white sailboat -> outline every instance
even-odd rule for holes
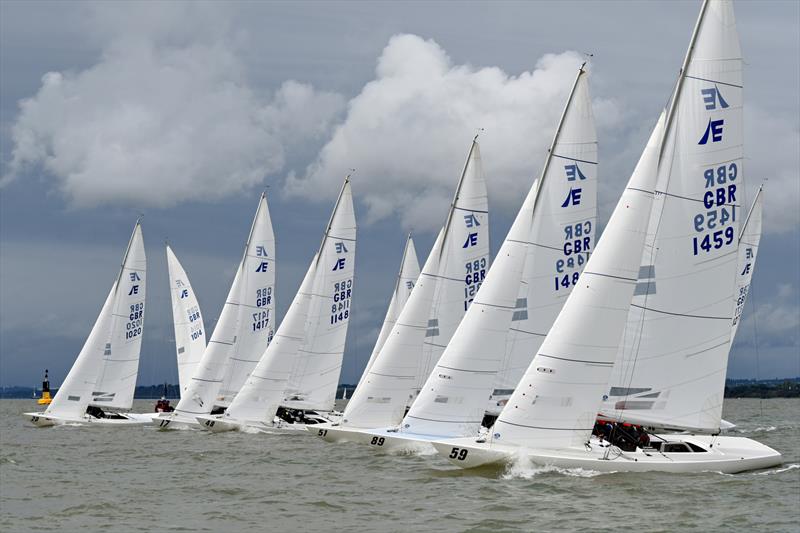
[[[44,412],[25,413],[34,425],[41,427],[67,423],[84,423],[118,425],[144,423],[150,420],[148,415],[138,415],[115,411],[131,409],[138,370],[145,306],[146,259],[140,222],[137,221],[125,253],[120,271],[106,299],[94,326],[70,371],[53,399]]]
[[[354,275],[357,229],[350,180],[348,175],[344,181],[316,257],[311,290],[313,297],[310,301],[304,329],[303,341],[293,359],[284,394],[277,415],[289,429],[303,429],[304,425],[325,422],[333,416],[336,391],[341,370],[349,321],[352,313],[351,303],[354,289]]]
[[[492,413],[509,397],[542,341],[575,284],[592,249],[597,207],[596,198],[597,144],[586,72],[583,64],[577,74],[539,179],[534,182],[481,288],[418,397],[399,426],[372,430],[377,439],[370,439],[369,444],[386,449],[419,447],[417,443],[452,437],[477,436],[482,426],[489,427],[493,421]]]
[[[372,437],[367,430],[398,424],[432,368],[437,362],[484,279],[489,265],[488,202],[477,141],[474,139],[444,226],[440,232],[418,279],[388,336],[369,366],[346,407],[340,424],[328,424],[308,429],[329,442],[344,441],[370,442]]]
[[[192,377],[206,349],[206,332],[202,315],[198,300],[185,271],[169,245],[166,245],[166,251],[169,276],[178,373],[181,396],[185,395]]]
[[[436,449],[456,465],[468,467],[520,457],[538,464],[603,471],[738,472],[781,464],[781,454],[749,438],[719,436],[722,392],[738,289],[750,281],[737,272],[740,236],[751,235],[750,230],[736,231],[737,187],[742,182],[741,59],[731,2],[707,0],[703,5],[663,128],[657,127],[581,279],[489,436],[483,439],[466,438],[437,442]],[[643,367],[658,359],[695,359],[662,376],[644,375],[647,380],[661,379],[679,385],[695,380],[691,396],[702,403],[687,405],[681,397],[672,403],[659,395],[615,404],[614,421],[695,430],[700,433],[654,434],[625,448],[610,435],[592,436],[596,414],[602,407],[614,368],[626,371],[626,361],[641,356]],[[665,332],[676,337],[657,351],[648,351],[652,338],[666,339]],[[631,320],[639,312],[638,329],[645,334],[631,332]],[[752,221],[757,224],[761,202],[756,201]],[[636,347],[629,344],[632,335],[638,336]],[[653,278],[665,284],[653,288]],[[663,315],[654,320],[648,313]]]
[[[214,408],[221,409],[228,404],[237,391],[231,391],[238,380],[244,380],[255,365],[272,337],[274,317],[275,241],[265,193],[262,193],[241,260],[218,321],[208,344],[185,391],[173,412],[161,413],[152,419],[154,424],[161,429],[197,427],[196,416],[211,413]]]

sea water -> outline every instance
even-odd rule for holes
[[[612,531],[616,532],[703,531],[800,531],[800,399],[725,400],[724,418],[738,424],[731,434],[756,439],[782,452],[785,465],[764,471],[729,475],[711,472],[696,474],[605,474],[584,470],[565,470],[521,464],[463,471],[434,454],[393,455],[355,444],[329,444],[307,433],[264,435],[191,431],[160,432],[150,427],[115,428],[66,426],[45,429],[32,427],[20,413],[38,409],[32,400],[0,400],[0,531],[379,531]],[[151,411],[155,401],[136,401],[135,412]]]

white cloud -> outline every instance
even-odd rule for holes
[[[252,90],[232,40],[218,35],[225,32],[198,32],[195,40],[177,30],[169,39],[170,29],[193,25],[183,19],[197,11],[200,27],[213,26],[208,10],[195,10],[184,4],[182,10],[165,9],[159,24],[148,33],[124,32],[104,45],[100,62],[81,72],[51,72],[44,75],[38,93],[20,103],[20,113],[11,130],[14,146],[4,182],[29,173],[25,170],[42,168],[56,180],[58,190],[76,207],[110,204],[167,207],[185,200],[221,198],[261,183],[267,175],[283,171],[289,143],[321,139],[344,106],[341,96],[287,80],[274,95],[264,95]],[[117,15],[99,5],[94,13],[95,27],[117,27],[123,24]],[[139,27],[135,17],[128,22]]]
[[[454,65],[446,53],[436,42],[413,35],[399,35],[392,37],[378,61],[375,77],[349,102],[347,117],[335,130],[330,140],[302,177],[291,173],[285,187],[289,194],[314,199],[330,196],[349,167],[358,168],[353,181],[354,192],[368,208],[368,219],[375,220],[397,213],[405,227],[431,230],[441,224],[473,136],[479,128],[486,128],[481,137],[483,163],[492,202],[504,208],[517,209],[538,170],[582,58],[574,52],[543,56],[532,71],[512,76],[495,67],[475,68],[468,65]],[[612,101],[603,101],[595,108],[600,129],[619,118],[620,113]]]

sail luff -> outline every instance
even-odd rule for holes
[[[671,132],[673,122],[684,81],[690,64],[702,23],[710,0],[703,0],[702,6],[694,27],[688,48],[683,61],[676,84],[673,91],[667,111],[664,132],[664,139],[668,138]],[[663,143],[659,151],[659,166],[663,157],[666,143]]]

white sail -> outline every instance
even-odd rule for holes
[[[276,333],[257,365],[224,414],[224,420],[234,420],[252,423],[268,423],[272,421],[283,397],[295,357],[305,338],[305,329],[310,302],[314,296],[311,291],[315,276],[317,260],[315,255],[298,291]]]
[[[563,448],[582,444],[588,440],[621,340],[636,281],[655,189],[658,154],[664,123],[662,115],[614,211],[598,244],[586,265],[584,271],[525,374],[494,425],[492,437],[496,442],[543,448]]]
[[[477,434],[486,409],[487,399],[492,392],[509,394],[519,381],[576,282],[592,248],[596,217],[596,185],[597,143],[585,70],[581,65],[547,156],[541,178],[533,184],[478,294],[403,422],[400,430],[420,434],[454,436]]]
[[[734,295],[734,313],[731,330],[731,344],[734,339],[740,323],[741,317],[749,292],[758,252],[762,229],[763,191],[763,187],[760,187],[753,202],[749,213],[742,227],[742,231],[739,241],[739,251],[737,265],[737,283]]]
[[[478,144],[474,140],[472,145],[444,226],[437,238],[414,288],[381,350],[359,384],[345,410],[342,425],[363,428],[376,428],[396,425],[400,423],[409,404],[436,363],[482,283],[489,266],[488,249],[488,207],[485,182],[482,172]]]
[[[183,396],[206,348],[206,338],[204,324],[198,300],[185,271],[169,245],[166,249],[170,286],[175,341],[178,369],[179,387]]]
[[[185,393],[181,398],[175,410],[175,416],[194,419],[195,415],[210,414],[215,404],[228,368],[228,358],[235,355],[241,359],[252,358],[248,355],[260,349],[262,354],[268,342],[268,333],[272,326],[274,304],[271,288],[274,278],[271,271],[274,266],[274,251],[267,250],[267,236],[271,235],[271,229],[255,231],[259,221],[269,221],[263,194],[243,254],[224,305],[210,340]],[[243,348],[236,345],[247,338]],[[253,302],[257,296],[261,302]],[[261,303],[260,307],[251,303]]]
[[[92,396],[91,404],[106,408],[131,409],[138,374],[141,345],[144,322],[146,282],[146,258],[141,227],[138,221],[131,238],[118,281],[112,305],[109,336],[106,340],[102,365]]]
[[[581,66],[542,171],[541,188],[533,215],[531,232],[527,242],[528,252],[516,309],[505,347],[505,352],[495,384],[494,396],[504,396],[513,391],[563,306],[584,267],[590,251],[596,242],[597,192],[597,139],[588,84],[588,75]]]
[[[368,372],[394,326],[416,283],[420,273],[420,268],[413,240],[409,233],[405,246],[401,266],[383,324],[380,330],[377,340],[359,383]]]
[[[742,134],[742,62],[732,5],[729,1],[712,1],[704,3],[673,99],[672,120],[668,122],[660,164],[656,199],[649,230],[650,238],[642,258],[639,281],[630,310],[626,332],[603,413],[613,417],[650,426],[682,428],[715,432],[720,428],[724,386],[730,343],[737,269],[740,203],[744,180]]]
[[[297,353],[287,387],[285,401],[281,404],[289,408],[306,409],[333,410],[343,356],[351,309],[356,242],[356,224],[349,175],[342,187],[317,256],[312,292],[314,296],[311,302],[305,327],[305,341]]]
[[[275,324],[275,298],[276,252],[275,239],[266,194],[262,193],[243,261],[240,267],[241,272],[238,314],[238,329],[235,342],[231,349],[227,360],[225,373],[215,405],[228,406],[260,359],[273,336]]]
[[[431,308],[430,318],[417,373],[415,395],[419,391],[436,364],[478,291],[490,267],[489,248],[489,226],[488,199],[479,146],[475,138],[473,142],[444,227],[443,240],[439,263],[438,278]]]
[[[424,340],[428,329],[430,312],[438,279],[437,275],[443,240],[444,228],[439,233],[406,304],[403,308],[383,347],[354,392],[344,411],[342,426],[369,428],[383,427],[401,422],[407,404],[413,397]]]
[[[117,300],[121,298],[119,292],[130,291],[132,286],[129,280],[126,284],[122,279],[126,265],[133,266],[128,263],[130,251],[136,235],[141,239],[141,232],[138,220],[123,259],[123,266],[106,299],[95,323],[87,339],[70,371],[45,411],[46,414],[69,419],[79,419],[84,415],[96,388],[108,349],[109,342],[112,338],[112,326],[115,322],[112,311],[117,307]]]

